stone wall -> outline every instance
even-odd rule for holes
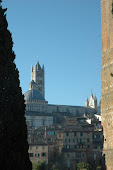
[[[97,113],[97,109],[91,108],[92,107],[77,106],[61,105],[52,105],[47,103],[49,102],[41,101],[33,101],[29,102],[25,102],[26,106],[26,110],[29,111],[33,111],[45,113],[69,113],[74,115],[72,116],[81,116],[85,113],[87,113],[92,114]]]
[[[103,129],[104,141],[104,149],[103,153],[105,154],[105,161],[108,170],[113,170],[113,76],[112,78],[113,70],[113,17],[111,12],[112,8],[112,0],[101,0],[101,10],[102,28],[102,54],[101,58],[102,66],[103,67],[101,71],[101,95],[102,93],[101,102],[101,112]]]

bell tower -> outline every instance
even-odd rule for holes
[[[101,16],[102,34],[102,51],[101,62],[102,66],[101,75],[101,113],[103,130],[104,140],[104,145],[103,152],[105,155],[105,162],[107,169],[108,170],[113,170],[113,76],[112,78],[113,72],[113,15],[111,11],[112,11],[112,5],[113,1],[111,0],[101,0]]]
[[[45,77],[44,72],[44,66],[43,64],[42,69],[39,63],[39,61],[37,61],[37,63],[35,65],[34,70],[32,65],[31,70],[31,76],[30,89],[34,89],[40,92],[43,96],[45,99],[45,79],[44,75]]]

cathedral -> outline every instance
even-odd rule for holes
[[[45,76],[44,65],[41,67],[39,63],[39,61],[36,62],[34,69],[32,65],[31,70],[31,81],[29,85],[29,89],[24,95],[26,107],[26,119],[28,126],[34,128],[38,126],[47,126],[52,124],[61,122],[64,116],[74,116],[79,117],[84,115],[85,114],[89,114],[91,115],[98,112],[97,103],[97,99],[95,95],[94,97],[92,91],[91,93],[90,100],[86,99],[85,106],[78,106],[62,105],[58,105],[48,104],[48,101],[46,101],[45,96]]]
[[[85,103],[86,108],[87,107],[89,107],[97,109],[97,101],[96,94],[93,98],[93,94],[91,90],[91,93],[90,100],[88,100],[88,96]]]

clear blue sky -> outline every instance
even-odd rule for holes
[[[11,31],[14,44],[13,48],[16,55],[16,59],[15,62],[19,70],[20,78],[20,84],[24,93],[29,89],[29,85],[31,77],[30,73],[31,69],[31,65],[35,65],[38,57],[41,67],[44,63],[45,69],[45,97],[47,101],[51,104],[78,105],[85,105],[86,96],[90,97],[91,89],[96,96],[99,102],[101,94],[101,77],[100,73],[101,69],[101,55],[102,51],[101,32],[101,13],[100,0],[3,0],[2,6],[7,8],[7,18],[9,26],[9,30]]]

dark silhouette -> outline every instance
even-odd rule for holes
[[[19,73],[14,62],[15,56],[13,49],[12,51],[13,44],[11,34],[8,29],[8,24],[6,19],[6,15],[5,13],[7,9],[3,9],[1,5],[2,0],[0,0],[0,170],[30,170],[32,169],[32,165],[29,159],[28,151],[27,132],[27,128],[25,120],[25,108],[24,99],[20,86],[19,77]]]

